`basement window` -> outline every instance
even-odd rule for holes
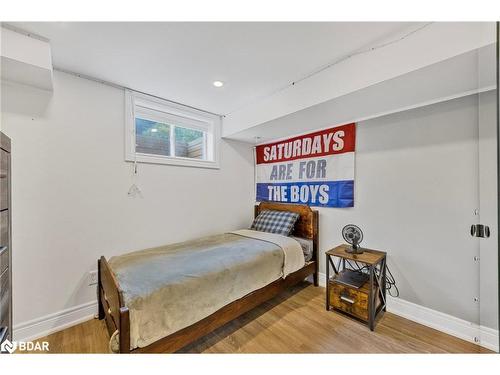
[[[205,112],[150,96],[126,90],[126,128],[125,137],[126,161],[132,161],[206,168],[218,168],[218,147],[220,127],[220,117]]]

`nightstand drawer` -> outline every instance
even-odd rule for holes
[[[366,321],[368,320],[368,290],[357,290],[331,281],[330,288],[330,302],[333,307]]]

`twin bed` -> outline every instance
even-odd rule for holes
[[[110,348],[113,352],[126,353],[163,353],[174,352],[275,296],[285,289],[302,281],[313,274],[314,285],[318,286],[318,213],[307,206],[266,202],[255,205],[255,217],[267,210],[293,212],[299,215],[290,236],[251,230],[241,230],[161,247],[134,252],[112,258],[108,261],[102,256],[98,261],[98,287],[99,319],[105,319],[110,336]]]

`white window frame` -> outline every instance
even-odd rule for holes
[[[151,163],[192,167],[219,169],[219,156],[221,119],[220,116],[214,115],[189,107],[174,103],[151,96],[135,92],[130,90],[125,90],[125,160],[129,162]],[[183,157],[156,155],[136,152],[136,132],[135,125],[136,113],[148,114],[145,118],[149,118],[162,123],[178,125],[178,126],[203,131],[205,144],[204,151],[204,157],[209,158],[206,160]],[[171,130],[170,139],[171,145],[170,149],[175,153],[175,132]]]

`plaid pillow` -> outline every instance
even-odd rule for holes
[[[297,213],[285,211],[263,210],[255,219],[250,229],[258,231],[281,234],[287,236],[291,233],[295,224],[299,217],[299,214]]]

